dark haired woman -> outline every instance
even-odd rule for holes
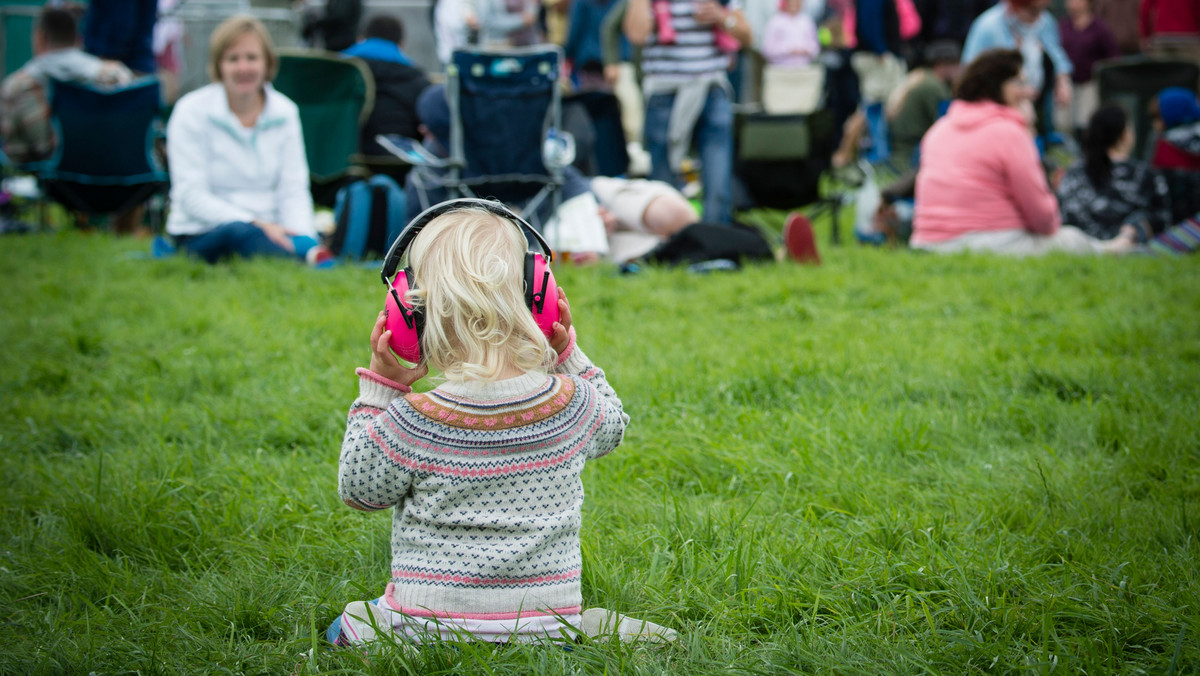
[[[1084,161],[1074,166],[1067,172],[1057,189],[1063,222],[1072,224],[1091,236],[1102,239],[1115,237],[1124,224],[1144,225],[1154,232],[1160,232],[1170,224],[1171,218],[1168,185],[1163,177],[1144,163],[1129,159],[1135,143],[1134,131],[1122,109],[1115,106],[1106,106],[1095,112],[1090,119],[1083,138]]]
[[[917,178],[912,247],[942,252],[986,251],[1023,256],[1059,251],[1087,254],[1132,250],[1136,228],[1123,229],[1120,236],[1109,241],[1100,241],[1075,228],[1062,225],[1057,200],[1048,183],[1033,139],[1031,102],[1032,90],[1022,78],[1023,55],[1015,50],[990,50],[969,64],[959,83],[957,97],[946,114],[933,125],[921,143],[921,166]]]

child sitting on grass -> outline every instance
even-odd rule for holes
[[[339,494],[347,505],[367,512],[393,508],[391,579],[382,596],[369,602],[352,602],[327,631],[328,640],[340,646],[397,636],[416,640],[468,638],[496,642],[575,639],[579,634],[672,639],[674,631],[598,609],[582,610],[580,530],[584,463],[609,453],[621,442],[628,418],[603,372],[577,347],[567,298],[560,288],[556,299],[560,317],[547,340],[528,306],[523,282],[527,223],[497,203],[457,199],[431,208],[414,219],[408,229],[418,228],[408,253],[411,287],[406,297],[425,318],[419,341],[422,362],[409,367],[392,354],[385,313],[378,315],[372,332],[370,369],[358,369],[361,393],[351,407],[339,463]],[[431,392],[415,394],[410,387],[433,367],[443,375]]]

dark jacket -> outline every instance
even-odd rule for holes
[[[312,15],[308,16],[302,27],[302,37],[309,42],[324,46],[327,51],[341,51],[353,45],[357,39],[363,12],[363,0],[328,0],[322,14],[318,16]]]
[[[416,139],[421,138],[418,128],[419,121],[416,112],[416,99],[430,83],[422,71],[412,66],[397,62],[372,59],[363,59],[371,71],[375,81],[375,102],[371,114],[362,129],[360,140],[360,150],[364,155],[391,156],[375,140],[376,134],[397,134]]]
[[[877,54],[889,52],[899,56],[901,48],[901,40],[898,14],[894,0],[855,0],[856,20],[855,30],[857,43],[856,51],[865,51]]]
[[[1058,196],[1063,222],[1077,227],[1097,239],[1109,239],[1117,235],[1122,225],[1146,219],[1155,233],[1161,232],[1173,224],[1168,183],[1160,173],[1141,162],[1123,161],[1114,164],[1109,180],[1100,186],[1093,184],[1082,164],[1071,167],[1058,187]]]

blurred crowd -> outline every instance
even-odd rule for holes
[[[1195,216],[1200,156],[1198,76],[1150,94],[1145,105],[1103,98],[1097,75],[1108,65],[1136,59],[1143,69],[1200,63],[1200,4],[1193,0],[496,0],[437,0],[430,9],[437,65],[405,51],[405,21],[354,0],[293,3],[299,42],[365,61],[375,82],[377,102],[361,133],[363,154],[388,155],[374,140],[378,134],[397,134],[425,143],[432,137],[418,106],[419,97],[439,81],[452,52],[463,46],[508,50],[549,43],[562,47],[564,92],[599,92],[615,99],[630,160],[628,171],[615,178],[699,207],[649,232],[665,238],[692,220],[726,224],[755,204],[752,177],[740,172],[734,121],[741,115],[801,116],[825,113],[835,118],[827,157],[795,159],[825,164],[856,190],[861,201],[879,204],[855,226],[862,241],[884,241],[934,250],[983,249],[1025,254],[1051,250],[1118,252],[1142,248]],[[52,157],[55,143],[46,83],[66,79],[117,88],[143,75],[159,77],[174,108],[165,141],[172,182],[168,232],[182,244],[216,227],[239,222],[245,235],[295,254],[297,236],[316,240],[309,216],[281,224],[284,214],[312,211],[296,162],[268,162],[244,152],[242,134],[280,134],[295,122],[294,104],[270,86],[276,66],[272,38],[259,21],[246,23],[229,35],[193,36],[174,16],[177,0],[92,0],[84,7],[51,2],[35,25],[33,59],[5,79],[0,94],[0,145],[10,163],[27,164]],[[209,86],[188,92],[177,91],[184,40],[209,40]],[[225,115],[236,142],[213,144],[223,131],[188,128],[189,115],[209,120]],[[610,216],[630,193],[624,186],[599,206]],[[138,212],[113,221],[119,232],[139,231]],[[259,250],[235,244],[219,247],[206,258]],[[278,152],[303,156],[303,144],[284,139]],[[242,55],[227,54],[247,34]],[[279,193],[284,174],[292,177],[287,194]],[[646,231],[645,212],[630,215]],[[878,180],[854,180],[856,169]],[[237,197],[212,187],[227,183]],[[205,157],[190,151],[205,144]]]

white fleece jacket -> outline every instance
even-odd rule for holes
[[[166,228],[171,235],[199,235],[227,222],[259,220],[277,223],[298,235],[316,236],[313,224],[313,207],[309,186],[309,174],[298,110],[290,99],[266,84],[266,103],[254,127],[244,128],[230,109],[224,87],[219,83],[212,83],[185,95],[178,101],[167,125],[167,151],[171,183],[171,208]]]

